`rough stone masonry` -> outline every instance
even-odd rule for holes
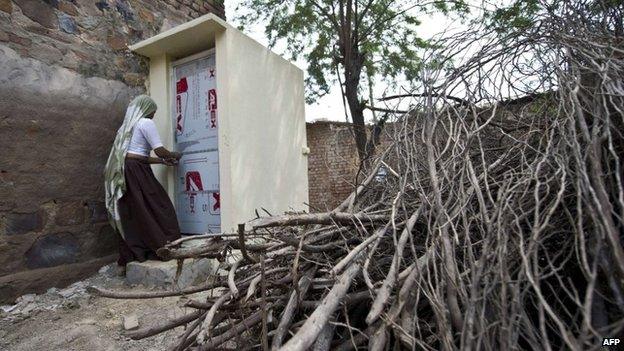
[[[182,0],[0,0],[0,302],[10,302],[17,296],[27,292],[40,292],[51,286],[61,287],[96,271],[101,265],[113,261],[117,238],[107,223],[103,197],[103,169],[109,149],[128,102],[133,96],[145,90],[146,62],[128,51],[127,44],[134,43],[204,14],[211,12],[224,17],[222,0]]]

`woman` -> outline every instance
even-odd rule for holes
[[[150,165],[155,163],[173,166],[180,159],[181,153],[171,152],[164,148],[152,119],[157,109],[155,102],[147,95],[139,95],[128,106],[123,123],[118,131],[105,168],[106,204],[111,225],[120,233],[119,248],[120,256],[118,262],[122,274],[127,263],[135,260],[142,261],[158,258],[155,251],[167,243],[180,238],[180,232],[174,208],[165,190],[155,178]],[[153,149],[158,158],[148,156]]]

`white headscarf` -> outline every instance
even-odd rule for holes
[[[125,238],[119,215],[118,202],[125,192],[126,188],[124,173],[124,161],[131,140],[133,129],[137,122],[142,118],[156,112],[157,106],[155,102],[147,95],[138,95],[128,106],[122,125],[118,130],[110,153],[106,164],[104,173],[105,177],[105,201],[111,226],[119,232],[121,236]]]

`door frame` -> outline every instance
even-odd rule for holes
[[[216,52],[215,48],[212,48],[207,50],[181,58],[176,60],[171,63],[171,73],[173,73],[173,68],[176,66],[184,64],[194,60],[203,58],[215,53]]]

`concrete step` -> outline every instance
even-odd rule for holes
[[[133,285],[142,285],[148,287],[160,287],[167,288],[174,287],[182,289],[188,287],[204,283],[208,277],[212,275],[216,272],[218,265],[217,260],[204,258],[202,259],[185,259],[181,273],[176,283],[175,278],[177,267],[177,260],[163,261],[156,261],[134,262],[128,263],[126,269],[126,283]]]

